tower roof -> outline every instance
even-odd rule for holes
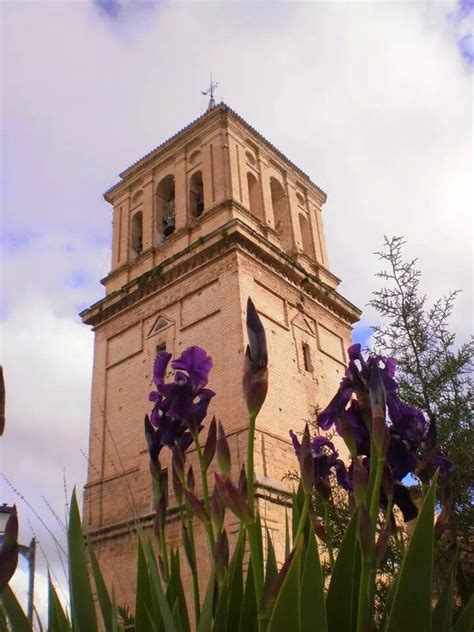
[[[310,177],[269,141],[236,112],[223,102],[211,108],[188,124],[140,158],[134,162],[126,169],[119,174],[121,180],[108,189],[104,194],[104,198],[110,202],[110,194],[123,184],[123,181],[151,161],[164,149],[173,143],[179,140],[183,135],[206,119],[215,116],[231,116],[291,168],[309,185],[316,188],[325,201],[327,196],[325,192],[317,185],[312,181]]]

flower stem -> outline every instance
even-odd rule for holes
[[[371,508],[370,512],[372,525],[374,530],[374,544],[377,534],[377,521],[379,505],[379,501],[380,487],[382,479],[385,462],[385,458],[379,458],[377,464],[377,468],[373,493],[371,500]],[[375,543],[374,545],[374,549],[367,589],[368,593],[368,608],[369,618],[373,614],[376,585],[376,575],[377,571],[376,564]],[[393,503],[393,496],[388,498],[385,519],[384,528],[390,519]]]
[[[189,534],[189,540],[191,547],[191,551],[193,559],[192,563],[188,561],[192,575],[194,611],[196,627],[198,624],[200,613],[200,602],[199,587],[197,571],[195,545],[193,523],[192,517],[183,511],[183,505],[179,504],[178,509],[180,518],[180,522],[185,529],[187,524],[187,530]]]
[[[263,561],[260,549],[257,530],[258,526],[255,515],[255,485],[254,462],[255,425],[256,419],[256,415],[250,413],[249,418],[248,447],[247,445],[247,500],[252,520],[247,526],[247,532],[252,562],[252,570],[254,577],[255,590],[257,602],[257,606],[260,607],[263,589]]]
[[[375,536],[376,530],[377,520],[379,508],[380,490],[385,462],[385,458],[381,457],[377,457],[376,471],[375,475],[374,484],[371,492],[370,511],[370,515],[374,534]]]
[[[359,603],[357,623],[357,632],[366,632],[373,612],[373,605],[375,593],[376,564],[375,547],[375,541],[377,530],[377,520],[379,509],[380,490],[385,462],[385,458],[377,456],[374,449],[375,462],[375,468],[371,468],[371,476],[372,484],[369,489],[370,495],[370,518],[372,529],[372,538],[373,542],[372,551],[369,553],[362,552],[362,560],[363,564],[360,583],[359,596]]]
[[[164,525],[163,528],[159,528],[158,533],[158,544],[161,557],[163,564],[163,569],[165,577],[163,578],[166,582],[169,577],[169,567],[168,558],[164,528]],[[160,499],[162,491],[160,477],[155,479],[155,489],[156,499]],[[165,525],[166,523],[166,513],[165,515]]]
[[[307,517],[309,508],[310,498],[310,493],[305,493],[304,503],[303,506],[298,526],[297,531],[294,538],[293,546],[295,546],[300,536],[303,532]]]
[[[170,574],[168,558],[168,554],[166,544],[164,529],[160,529],[159,534],[159,547],[163,564],[164,572],[164,581],[168,581]]]
[[[369,461],[370,465],[369,480],[366,499],[367,506],[370,506],[369,499],[371,499],[374,486],[375,482],[376,470],[377,452],[376,454],[375,448],[371,440],[370,451],[370,459]]]
[[[212,523],[210,520],[211,510],[210,500],[207,477],[207,471],[204,465],[202,449],[199,441],[199,437],[197,433],[194,433],[193,436],[196,447],[200,470],[203,490],[204,505],[209,519],[205,524],[206,531],[208,536],[209,544],[212,556],[214,558],[215,548],[215,540]]]
[[[369,628],[369,615],[368,600],[367,587],[370,575],[370,560],[363,559],[361,572],[358,603],[357,620],[357,626],[356,628],[357,632],[368,632]]]
[[[334,566],[334,556],[332,542],[332,535],[331,524],[329,514],[329,503],[327,500],[324,504],[324,525],[326,536],[326,541],[330,562],[332,569]]]
[[[189,527],[190,541],[193,553],[194,561],[194,568],[191,568],[192,576],[195,617],[196,628],[200,617],[200,601],[199,586],[197,569],[196,558],[196,552],[195,545],[194,532],[192,518],[190,518],[188,523]]]
[[[247,498],[250,512],[253,517],[255,514],[255,491],[254,468],[254,453],[255,433],[256,415],[250,414],[249,419],[248,444],[247,449],[247,464],[246,468],[247,472]]]

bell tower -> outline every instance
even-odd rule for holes
[[[113,214],[112,269],[102,281],[107,296],[81,313],[82,321],[95,329],[88,479],[84,495],[84,524],[94,545],[107,580],[114,584],[118,603],[133,603],[137,525],[148,530],[153,522],[153,499],[142,420],[151,407],[147,397],[152,385],[152,363],[157,350],[165,349],[177,357],[188,345],[201,345],[214,360],[209,386],[217,393],[208,410],[224,424],[231,447],[233,473],[236,477],[245,458],[247,441],[247,414],[241,386],[246,339],[245,310],[247,297],[251,296],[266,328],[269,359],[269,392],[257,421],[255,448],[256,490],[260,513],[274,537],[277,555],[283,552],[285,508],[289,502],[290,485],[283,477],[297,466],[287,431],[301,429],[318,403],[325,404],[340,382],[351,337],[351,325],[359,319],[360,311],[337,292],[339,281],[329,270],[321,211],[327,195],[302,171],[228,106],[220,103],[124,170],[118,182],[104,194]],[[173,527],[176,506],[171,492],[169,512],[170,538],[179,541],[179,531]],[[207,553],[202,545],[202,563],[207,564]]]

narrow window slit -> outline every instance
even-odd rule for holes
[[[303,341],[302,346],[302,351],[304,368],[306,372],[312,372],[311,354],[309,345]]]

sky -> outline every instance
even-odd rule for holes
[[[374,275],[380,266],[374,253],[382,248],[384,234],[405,236],[407,257],[418,257],[423,274],[423,289],[431,299],[460,288],[451,324],[461,343],[472,331],[473,94],[474,42],[471,35],[474,17],[473,1],[367,2],[138,2],[130,0],[4,1],[1,6],[2,37],[1,96],[2,145],[1,156],[1,274],[0,341],[7,386],[7,427],[0,445],[0,502],[18,504],[22,543],[38,536],[38,606],[44,608],[46,559],[59,585],[65,582],[59,555],[67,499],[75,484],[80,495],[86,474],[93,336],[76,314],[104,295],[99,281],[110,269],[111,212],[101,195],[126,167],[202,113],[208,104],[200,92],[208,86],[210,70],[219,84],[216,97],[223,100],[307,173],[329,195],[323,213],[331,270],[342,279],[341,293],[365,311],[353,337],[366,344],[378,317],[366,306],[379,283]],[[27,580],[24,562],[14,581],[22,599]]]

